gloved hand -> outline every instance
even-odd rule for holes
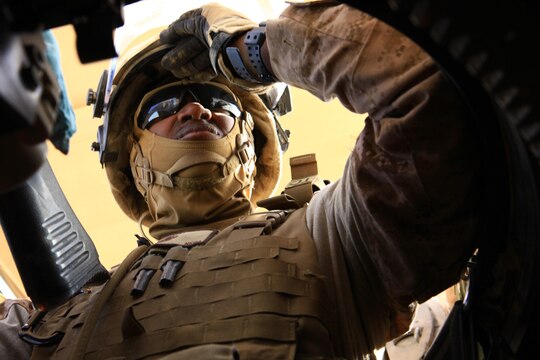
[[[258,25],[243,15],[228,8],[212,3],[185,13],[178,19],[161,32],[160,39],[163,43],[176,44],[175,48],[166,53],[162,60],[162,66],[173,73],[177,78],[199,81],[210,80],[219,73],[226,74],[231,72],[220,68],[224,63],[218,64],[218,56],[222,46],[236,35],[250,30]]]

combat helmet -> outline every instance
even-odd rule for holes
[[[134,47],[112,65],[110,69],[103,72],[96,91],[89,90],[88,105],[94,104],[93,117],[104,117],[103,124],[98,127],[97,141],[92,145],[93,150],[99,151],[100,161],[105,169],[114,198],[121,208],[131,219],[138,221],[147,208],[145,200],[136,187],[130,167],[130,152],[133,142],[133,117],[141,100],[146,93],[159,86],[178,81],[171,73],[161,67],[160,62],[163,55],[171,49],[171,45],[163,44],[157,39],[144,47]],[[223,84],[231,90],[239,100],[243,109],[249,112],[254,122],[256,165],[255,185],[251,199],[252,204],[268,197],[273,193],[281,175],[282,154],[288,147],[288,131],[284,131],[277,118],[291,110],[289,87],[281,83],[274,84],[257,93],[246,90],[229,82],[225,77],[219,76],[211,80]]]

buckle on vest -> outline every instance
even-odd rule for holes
[[[261,234],[269,235],[276,228],[284,222],[290,212],[286,211],[274,211],[272,212],[266,212],[253,214],[248,216],[242,221],[235,223],[233,228],[236,230],[238,229],[257,228],[262,228]]]
[[[30,318],[27,323],[23,324],[19,333],[19,338],[24,341],[32,345],[43,346],[47,346],[59,343],[63,337],[65,333],[56,331],[50,336],[38,336],[31,333],[35,327],[43,318],[47,312],[45,311],[36,311]]]
[[[301,206],[309,202],[315,193],[329,184],[329,181],[323,180],[318,176],[318,171],[316,157],[314,153],[313,153],[300,156],[292,157],[291,156],[290,161],[292,180],[287,184],[283,193],[290,196]]]
[[[236,230],[240,229],[257,228],[262,228],[261,234],[263,234],[267,235],[271,233],[273,228],[272,223],[270,220],[264,221],[265,220],[261,221],[245,221],[239,222],[234,225],[234,229]]]
[[[48,346],[56,344],[60,342],[64,335],[64,333],[59,332],[55,332],[49,337],[41,337],[37,336],[24,332],[20,332],[19,337],[24,341],[32,345],[41,346]]]

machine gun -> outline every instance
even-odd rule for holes
[[[68,1],[34,0],[24,1],[0,0],[0,115],[0,165],[3,170],[0,179],[0,221],[27,293],[35,305],[42,309],[53,307],[65,301],[76,293],[91,279],[107,273],[100,262],[94,245],[69,205],[46,159],[46,140],[50,138],[56,121],[60,90],[53,71],[45,56],[46,49],[42,34],[44,30],[73,23],[77,36],[77,51],[82,64],[116,56],[113,41],[113,30],[123,24],[122,6],[138,1],[100,0]]]
[[[38,308],[47,309],[62,303],[75,294],[91,279],[107,276],[107,271],[101,264],[96,250],[90,238],[77,218],[64,195],[48,163],[46,161],[39,170],[27,180],[15,188],[0,195],[0,220],[7,240],[27,293]]]

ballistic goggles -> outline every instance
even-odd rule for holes
[[[221,112],[236,118],[241,115],[240,107],[233,93],[226,88],[211,84],[169,84],[151,91],[144,96],[135,115],[138,127],[143,130],[163,119],[173,115],[180,111],[188,102],[197,102],[207,109],[213,112]]]

